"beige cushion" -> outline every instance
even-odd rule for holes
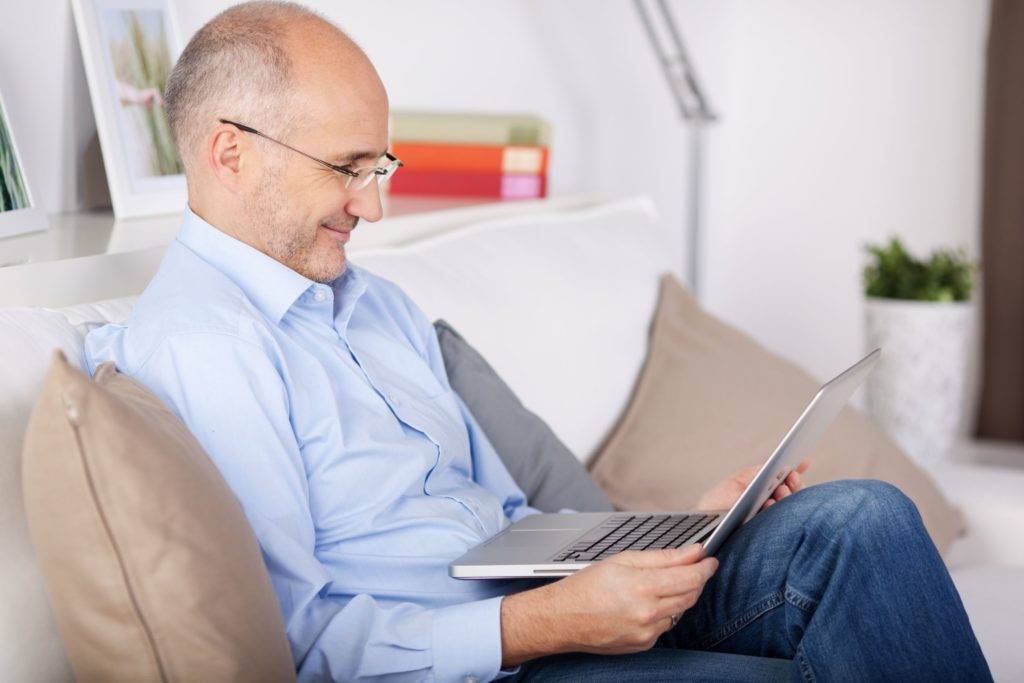
[[[649,353],[629,404],[615,429],[592,461],[591,473],[619,509],[681,509],[693,505],[703,492],[728,475],[744,467],[760,463],[772,451],[821,384],[794,365],[773,354],[742,333],[702,311],[676,278],[665,274],[660,282],[659,302],[652,325]],[[943,496],[928,475],[908,459],[893,442],[856,409],[847,406],[816,448],[805,479],[808,484],[844,478],[872,478],[888,481],[900,487],[916,503],[937,547],[943,552],[963,530],[962,516]]]
[[[29,423],[23,454],[23,485],[28,524],[59,630],[78,680],[129,681],[294,681],[294,668],[280,612],[255,538],[239,504],[217,470],[182,423],[151,394],[108,364],[99,367],[92,382],[57,351]]]

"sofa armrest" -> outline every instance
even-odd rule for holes
[[[1024,469],[1020,469],[978,464],[947,463],[936,467],[931,471],[936,483],[953,504],[963,512],[967,528],[966,535],[955,542],[946,557],[949,567],[963,567],[982,564],[1024,567]]]

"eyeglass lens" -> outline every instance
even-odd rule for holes
[[[354,170],[359,175],[356,177],[349,176],[347,183],[349,187],[357,190],[365,188],[368,184],[376,178],[378,186],[383,186],[393,173],[397,166],[396,162],[388,162],[385,166],[381,167],[377,166],[366,167]]]

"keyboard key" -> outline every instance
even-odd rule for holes
[[[711,523],[718,519],[718,515],[710,514],[680,515],[667,514],[625,515],[614,516],[589,533],[586,537],[577,540],[572,545],[562,549],[552,560],[558,562],[577,562],[596,561],[627,550],[677,548],[687,543]]]

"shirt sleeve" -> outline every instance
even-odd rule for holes
[[[273,354],[253,342],[225,334],[202,332],[167,337],[133,376],[159,396],[183,420],[218,467],[239,500],[256,535],[281,609],[299,680],[360,680],[383,677],[389,680],[488,680],[501,675],[500,597],[430,609],[411,603],[382,604],[369,594],[338,594],[332,590],[332,576],[316,555],[316,530],[310,507],[309,488],[300,446],[291,426],[288,389]],[[517,500],[514,490],[507,491],[508,498]]]

